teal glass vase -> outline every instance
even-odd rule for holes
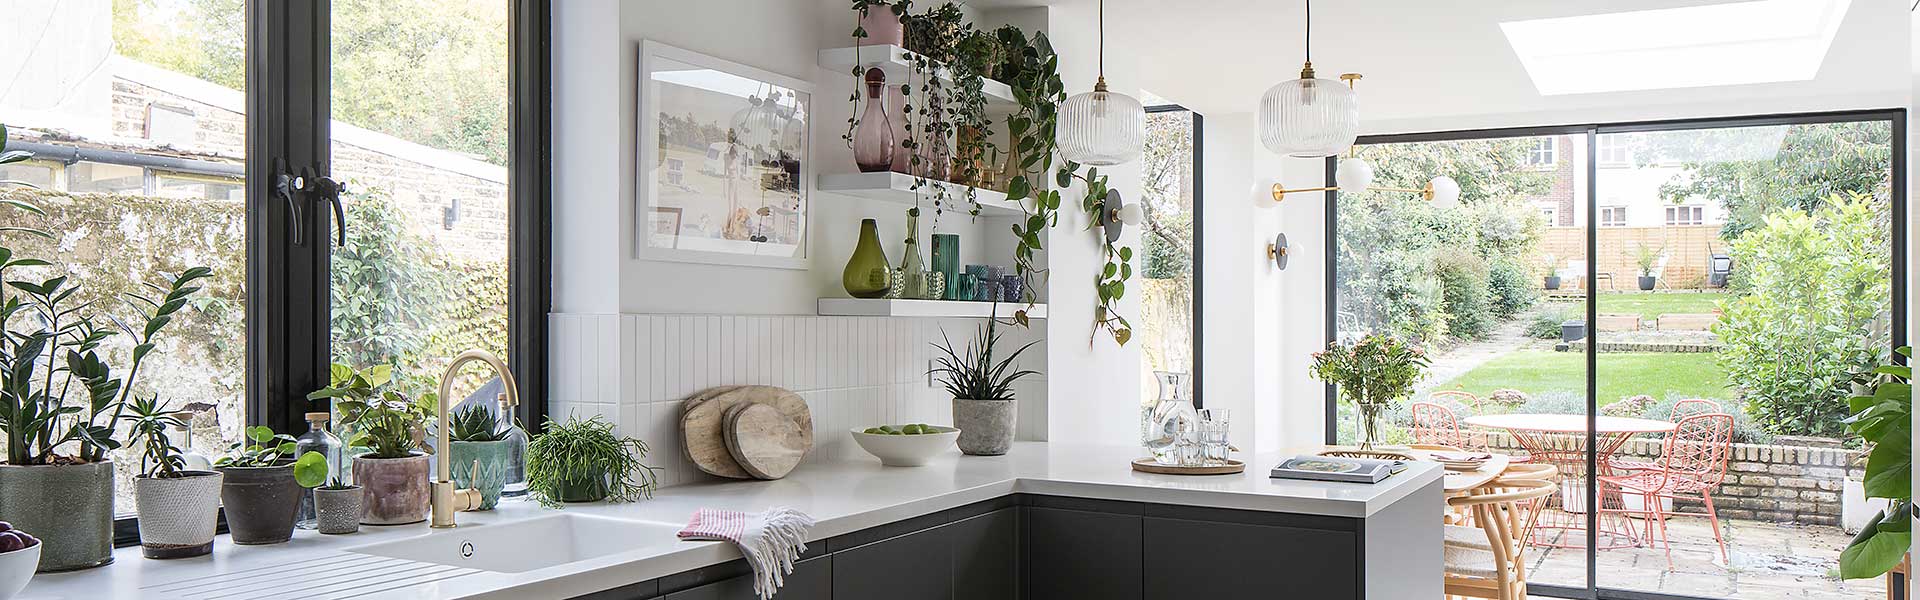
[[[932,270],[943,274],[945,285],[941,298],[948,300],[958,299],[957,291],[961,265],[960,261],[959,236],[955,234],[936,234],[931,235],[932,253],[931,251]]]

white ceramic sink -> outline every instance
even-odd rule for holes
[[[677,543],[676,533],[682,525],[571,514],[560,514],[513,522],[481,524],[463,524],[451,530],[437,530],[424,536],[351,548],[351,552],[498,572],[525,572],[628,551],[647,546]]]

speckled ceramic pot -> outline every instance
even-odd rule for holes
[[[143,556],[152,559],[174,559],[210,554],[217,527],[223,474],[209,471],[186,471],[183,477],[171,478],[138,477],[134,481],[140,538]]]
[[[43,540],[38,572],[57,572],[99,567],[113,561],[114,465],[110,460],[94,463],[35,466],[0,465],[0,519]]]
[[[325,534],[349,534],[357,532],[362,514],[363,488],[355,485],[342,489],[317,488],[313,490],[319,532]]]
[[[378,458],[362,455],[355,458],[353,470],[355,483],[363,488],[361,523],[369,525],[394,525],[420,522],[426,519],[430,506],[430,464],[428,455],[417,453],[403,458]]]
[[[1013,441],[1016,421],[1016,405],[1014,400],[973,400],[954,398],[953,403],[954,426],[961,430],[955,444],[965,455],[996,456],[1007,453]]]

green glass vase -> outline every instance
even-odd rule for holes
[[[883,298],[890,288],[891,276],[888,261],[877,234],[877,223],[875,219],[862,219],[859,239],[854,252],[843,272],[843,285],[848,294],[856,298]]]
[[[903,252],[896,275],[904,280],[899,297],[906,298],[921,298],[925,291],[925,279],[923,275],[926,269],[918,243],[918,226],[919,208],[909,208],[906,224],[907,235]]]

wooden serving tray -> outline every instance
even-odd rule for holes
[[[1132,460],[1132,469],[1136,471],[1159,474],[1182,475],[1219,475],[1241,473],[1245,471],[1245,464],[1241,461],[1229,459],[1227,465],[1187,466],[1164,465],[1157,463],[1153,457],[1148,457]]]

